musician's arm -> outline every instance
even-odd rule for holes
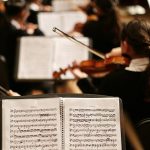
[[[121,56],[122,53],[121,48],[122,47],[115,47],[117,48],[113,48],[110,52],[106,54],[106,58],[112,57],[115,56]]]

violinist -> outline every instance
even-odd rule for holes
[[[121,47],[122,53],[128,55],[131,59],[129,66],[124,68],[125,69],[119,69],[116,71],[112,72],[105,76],[100,78],[87,78],[79,79],[77,83],[78,87],[84,92],[82,93],[94,93],[111,96],[116,96],[121,98],[123,102],[124,109],[128,112],[130,116],[132,121],[136,123],[141,119],[144,117],[150,117],[150,109],[148,108],[150,103],[145,103],[150,100],[149,99],[150,94],[150,85],[146,85],[149,84],[150,62],[149,58],[150,56],[150,22],[147,21],[149,20],[139,19],[134,19],[125,26],[122,31],[121,38]]]
[[[93,17],[88,18],[85,24],[77,23],[74,28],[74,32],[75,31],[82,33],[85,36],[90,38],[92,41],[93,50],[94,49],[99,50],[103,53],[108,53],[111,49],[120,45],[120,38],[121,24],[117,15],[116,8],[117,7],[115,3],[111,0],[92,0],[90,6],[89,4],[88,13],[89,13],[88,16],[92,16]],[[93,57],[95,59],[97,58],[94,54]],[[93,11],[93,15],[92,13]]]

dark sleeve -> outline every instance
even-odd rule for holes
[[[2,59],[4,58],[1,57],[4,57],[0,55],[0,85],[7,89],[9,89],[8,77],[7,66],[6,61]]]
[[[100,84],[98,84],[98,93],[102,95],[116,96],[120,97],[124,97],[123,95],[125,94],[126,95],[125,89],[128,87],[128,77],[126,80],[126,76],[129,76],[125,74],[127,73],[124,73],[124,69],[118,69],[120,70],[116,70],[103,77]]]
[[[92,78],[85,78],[78,80],[77,84],[80,89],[83,93],[96,94],[97,92],[97,87],[95,86]]]
[[[38,11],[30,10],[30,14],[28,18],[27,17],[27,22],[34,23],[34,24],[38,24],[38,20],[37,15],[38,17]]]
[[[36,30],[35,28],[34,35],[37,36],[44,36],[44,34],[41,30],[37,28]]]
[[[96,21],[87,21],[84,25],[81,32],[82,32],[83,35],[89,37],[93,37],[94,35],[92,34],[95,34],[95,31],[97,27],[96,26]]]

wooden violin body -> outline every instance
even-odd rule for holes
[[[54,32],[58,33],[58,34],[68,38],[69,39],[74,41],[75,42],[76,42],[82,46],[87,48],[88,51],[95,55],[99,57],[104,60],[97,61],[95,60],[89,60],[83,61],[79,64],[73,64],[73,66],[68,66],[67,68],[63,69],[62,68],[58,71],[54,71],[53,74],[54,79],[56,79],[60,78],[61,74],[65,74],[67,70],[72,70],[76,68],[80,69],[81,71],[86,73],[87,74],[91,76],[92,75],[95,73],[98,73],[109,72],[117,68],[119,67],[117,66],[128,66],[130,61],[126,58],[122,56],[113,56],[115,57],[106,58],[104,54],[93,49],[81,42],[75,39],[74,37],[70,36],[59,29],[55,27],[53,29]]]
[[[66,73],[67,70],[72,70],[77,68],[81,70],[83,72],[89,75],[91,75],[95,73],[99,73],[110,72],[121,66],[128,66],[130,61],[128,60],[130,59],[120,56],[114,56],[116,57],[107,58],[103,60],[99,61],[93,60],[87,60],[83,61],[79,64],[74,63],[73,66],[68,66],[68,67],[63,69],[61,68],[60,67],[60,71],[54,71],[53,74],[53,78],[56,79],[60,78],[61,75]]]

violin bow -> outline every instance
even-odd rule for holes
[[[102,53],[98,52],[85,44],[80,41],[76,39],[72,36],[69,35],[65,33],[59,29],[55,27],[53,28],[53,32],[55,32],[61,36],[65,37],[72,41],[81,45],[87,48],[89,52],[90,52],[95,55],[103,59],[105,59],[105,55]]]

